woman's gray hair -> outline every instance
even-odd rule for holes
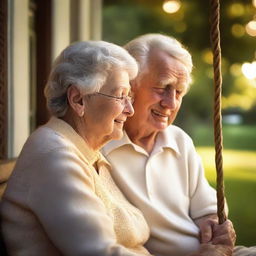
[[[172,37],[160,34],[145,34],[134,39],[127,43],[124,47],[136,60],[138,64],[139,68],[139,74],[136,79],[140,77],[140,75],[147,71],[148,66],[147,65],[150,52],[154,49],[158,49],[163,51],[172,57],[175,58],[185,65],[188,72],[189,78],[188,84],[190,84],[192,80],[191,75],[193,65],[192,58],[190,54],[181,43]]]
[[[133,57],[123,48],[114,44],[102,41],[87,41],[85,42],[80,42],[72,44],[62,51],[53,64],[44,92],[47,100],[47,106],[52,115],[59,117],[64,116],[68,108],[67,95],[67,90],[70,85],[75,85],[83,95],[91,94],[100,90],[105,83],[108,77],[114,69],[120,69],[125,71],[129,74],[130,81],[136,77],[138,70],[137,64]]]

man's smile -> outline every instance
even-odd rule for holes
[[[155,117],[160,118],[166,120],[168,119],[169,115],[161,112],[157,110],[151,110],[151,114],[152,112],[153,116],[157,116]]]

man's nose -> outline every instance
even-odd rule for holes
[[[124,112],[125,112],[127,116],[132,116],[134,113],[134,109],[132,105],[132,102],[130,100],[126,100],[125,105]]]
[[[174,89],[172,89],[170,90],[164,94],[160,103],[162,107],[168,108],[171,109],[175,109],[177,105],[176,94],[176,90]]]

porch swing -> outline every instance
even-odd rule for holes
[[[220,12],[220,7],[219,0],[210,0],[211,12],[210,16],[211,20],[211,27],[210,31],[213,55],[214,82],[214,131],[215,153],[215,160],[217,179],[216,178],[217,187],[216,185],[217,197],[217,212],[219,220],[219,225],[226,221],[226,216],[224,208],[225,204],[223,172],[222,149],[223,149],[222,140],[222,129],[221,102],[222,79],[221,72],[221,59],[220,36],[219,26]],[[4,190],[6,185],[7,180],[11,172],[10,170],[13,168],[13,164],[9,166],[11,168],[2,168],[4,180],[0,179],[0,189]],[[7,255],[5,251],[3,242],[0,236],[0,254],[4,256]],[[1,192],[0,199],[0,203],[2,194]]]

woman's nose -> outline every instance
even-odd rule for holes
[[[126,99],[125,104],[124,112],[125,112],[127,116],[132,116],[134,113],[134,109],[132,105],[132,101],[128,99]]]

